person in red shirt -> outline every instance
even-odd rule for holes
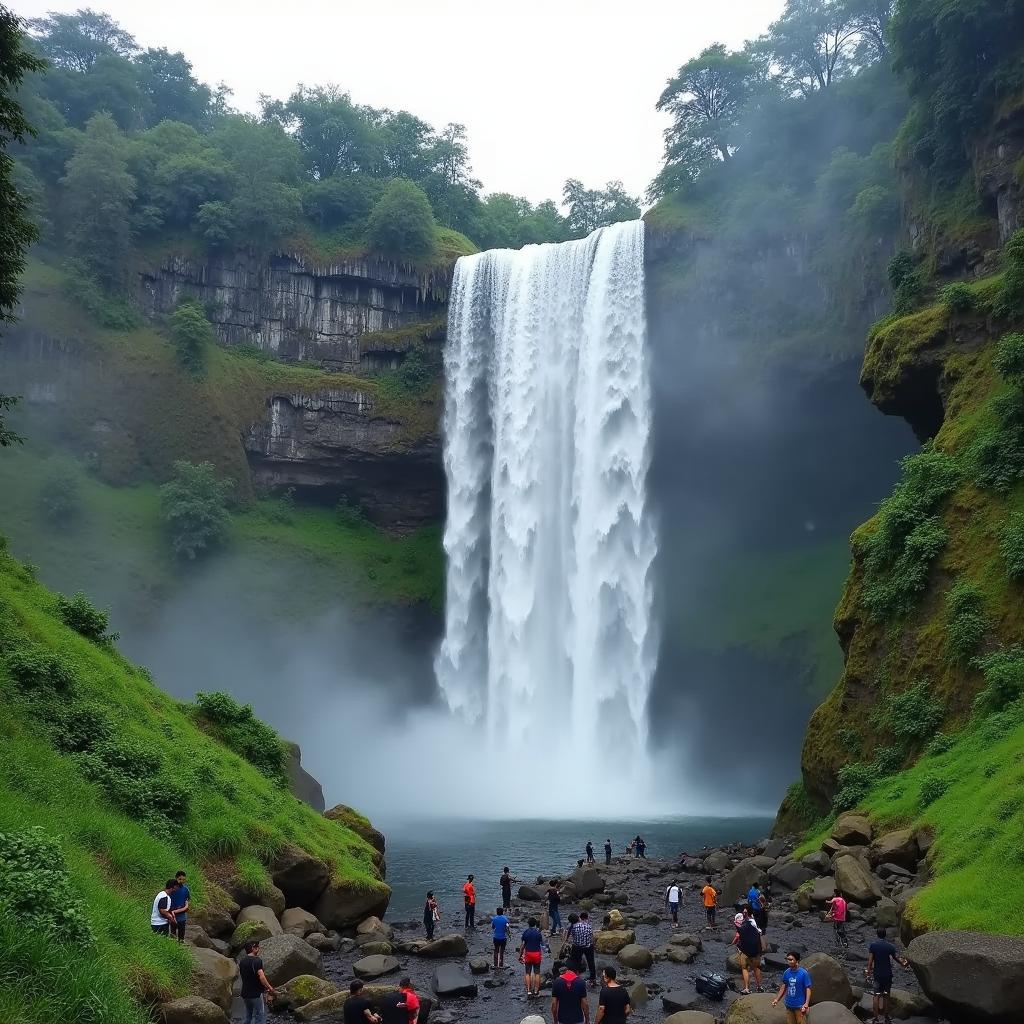
[[[834,891],[834,897],[826,902],[830,908],[825,918],[834,922],[835,940],[837,946],[849,947],[849,942],[846,932],[846,923],[848,915],[848,905],[837,887]]]
[[[411,979],[407,978],[403,978],[399,985],[400,993],[403,998],[400,1002],[396,1004],[397,1008],[406,1010],[408,1014],[408,1024],[417,1024],[420,1007],[420,1001],[415,991]]]
[[[476,900],[475,887],[473,883],[474,875],[470,873],[466,882],[463,887],[465,908],[465,928],[471,930],[475,930],[475,908]]]

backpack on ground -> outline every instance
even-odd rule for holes
[[[728,983],[725,977],[718,973],[710,971],[702,971],[695,978],[695,986],[698,993],[710,999],[718,1001],[723,999],[728,988]]]

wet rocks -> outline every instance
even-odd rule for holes
[[[193,948],[194,963],[190,988],[192,994],[212,1003],[226,1013],[230,1011],[234,981],[239,972],[235,961],[211,949],[205,948]]]
[[[859,858],[848,854],[836,856],[833,866],[836,885],[846,898],[863,906],[873,905],[882,894],[879,884]]]
[[[576,895],[580,898],[585,898],[604,891],[606,887],[606,882],[602,875],[594,868],[583,867],[578,869],[570,876],[569,881],[575,888]]]
[[[160,1007],[159,1018],[166,1024],[228,1024],[228,1016],[221,1007],[199,996],[190,995],[165,1003]]]
[[[432,985],[435,992],[439,998],[474,997],[478,994],[478,984],[458,966],[445,964],[438,967],[434,974]]]
[[[812,1004],[823,1002],[835,1002],[849,1007],[855,1002],[851,983],[843,966],[831,956],[820,952],[811,954],[802,959],[802,964],[812,976]]]
[[[292,907],[284,911],[280,918],[280,925],[284,932],[297,935],[301,938],[305,938],[312,933],[324,933],[324,926],[314,915],[300,907]]]
[[[471,958],[468,963],[472,975],[485,975],[489,973],[491,968],[491,962],[486,956],[479,956]]]
[[[442,958],[456,956],[463,956],[467,954],[468,948],[465,937],[456,933],[452,933],[422,943],[416,951],[415,955],[426,958]]]
[[[281,985],[277,986],[273,1004],[275,1010],[296,1009],[314,1001],[337,993],[339,989],[334,983],[312,975],[299,975]]]
[[[374,979],[394,973],[400,970],[400,962],[392,955],[372,954],[355,961],[352,967],[353,972],[358,978],[367,979]]]
[[[812,880],[817,873],[799,861],[789,861],[782,864],[777,864],[769,869],[768,873],[773,885],[777,885],[786,890],[794,891],[806,882]]]
[[[323,976],[323,963],[320,953],[298,936],[283,933],[271,937],[261,943],[260,956],[263,961],[265,974],[272,985],[276,986],[304,974]]]
[[[625,946],[618,951],[617,958],[622,965],[635,969],[646,969],[652,966],[654,959],[651,950],[644,946],[634,943]]]
[[[545,891],[538,887],[525,884],[520,886],[517,892],[517,896],[521,900],[529,902],[542,902],[545,898]]]
[[[694,1009],[702,1004],[704,997],[692,990],[673,990],[662,995],[662,1005],[665,1012],[672,1015]]]
[[[614,955],[627,946],[636,942],[636,935],[634,930],[602,930],[595,933],[595,950],[597,954]]]

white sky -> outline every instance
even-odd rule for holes
[[[632,194],[641,195],[659,168],[665,119],[653,109],[666,81],[685,61],[716,40],[733,47],[762,32],[782,10],[783,0],[515,0],[279,0],[70,0],[5,0],[18,14],[27,17],[88,6],[108,12],[143,45],[183,51],[199,79],[211,84],[224,80],[234,91],[234,106],[255,111],[259,93],[285,98],[297,84],[339,84],[359,103],[408,110],[437,127],[454,120],[467,126],[474,173],[488,191],[507,191],[532,199],[559,198],[564,179],[576,176],[589,188],[620,178]]]

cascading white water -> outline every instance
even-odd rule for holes
[[[634,221],[600,229],[581,241],[486,252],[458,260],[451,301],[446,352],[445,464],[448,483],[446,632],[434,666],[448,706],[473,721],[486,720],[490,751],[515,756],[538,744],[553,752],[572,748],[576,755],[614,751],[617,781],[640,784],[646,764],[646,706],[654,664],[651,570],[657,544],[644,499],[651,420],[644,311],[643,224]]]

